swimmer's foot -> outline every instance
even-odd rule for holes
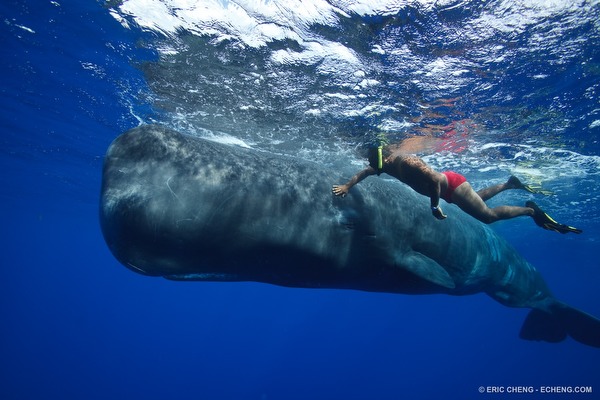
[[[516,176],[513,175],[508,179],[507,184],[511,189],[521,189],[533,194],[551,195],[555,194],[552,191],[542,190],[541,187],[536,187],[522,183]]]
[[[577,228],[559,223],[542,210],[537,204],[532,201],[526,202],[526,207],[530,208],[534,210],[534,214],[532,217],[537,225],[544,229],[553,231],[565,234],[570,232],[579,234],[583,231]]]

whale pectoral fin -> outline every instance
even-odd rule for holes
[[[455,289],[455,284],[452,278],[444,268],[432,259],[418,252],[412,251],[410,253],[402,256],[401,262],[397,263],[407,270],[425,280],[435,284],[450,289]]]

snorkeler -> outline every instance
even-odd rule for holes
[[[514,189],[526,190],[531,193],[544,193],[524,184],[516,177],[512,176],[504,183],[495,185],[476,192],[462,175],[452,171],[436,172],[419,157],[405,153],[401,150],[401,146],[393,146],[387,145],[369,149],[369,166],[356,174],[344,185],[333,185],[332,191],[335,195],[344,197],[352,187],[370,175],[386,173],[411,187],[415,191],[430,198],[430,205],[433,216],[441,220],[447,218],[439,204],[440,197],[449,203],[455,203],[460,209],[477,219],[487,224],[520,216],[531,216],[537,225],[545,229],[563,233],[583,233],[580,229],[558,223],[531,201],[527,202],[525,207],[515,206],[501,206],[490,208],[484,202],[505,190]]]

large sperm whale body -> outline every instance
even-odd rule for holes
[[[441,293],[463,295],[484,292],[506,306],[532,308],[521,330],[521,338],[559,342],[568,336],[586,344],[600,348],[600,320],[560,302],[553,297],[538,271],[489,228],[453,207],[447,209],[448,219],[441,221],[431,217],[427,200],[399,182],[382,179],[370,179],[353,188],[349,196],[340,199],[330,193],[331,183],[340,181],[344,177],[315,163],[191,137],[155,124],[133,128],[116,139],[107,151],[104,164],[100,211],[101,228],[110,250],[121,263],[139,273],[179,280],[232,281],[257,281],[293,287],[350,289],[409,294]]]

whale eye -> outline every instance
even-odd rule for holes
[[[349,230],[355,230],[359,222],[359,217],[358,213],[354,210],[350,209],[345,209],[339,214],[338,219],[338,223],[346,229]]]

